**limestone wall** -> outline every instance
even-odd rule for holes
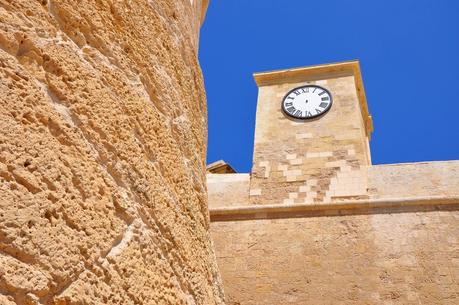
[[[408,163],[380,165],[372,166],[368,168],[368,184],[369,192],[372,193],[371,197],[376,198],[405,198],[428,197],[459,197],[459,161],[437,161],[435,162],[430,162]]]
[[[250,174],[207,174],[207,180],[209,203],[212,203],[212,208],[223,207],[234,207],[248,205],[249,203],[249,192]]]
[[[320,217],[293,218],[219,222],[212,223],[212,231],[228,303],[232,305],[296,304],[336,304],[345,305],[349,304],[452,305],[459,304],[459,225],[459,211],[449,212],[428,212]]]
[[[352,170],[348,170],[346,165],[341,166],[338,174],[331,180],[331,184],[327,186],[327,192],[333,194],[331,201],[324,203],[316,203],[312,201],[301,203],[281,201],[275,202],[271,206],[283,206],[288,207],[292,205],[314,206],[319,210],[321,206],[325,209],[327,205],[366,202],[374,202],[388,200],[400,201],[407,200],[432,200],[444,198],[459,199],[459,161],[438,161],[434,162],[424,162],[366,166]],[[239,207],[258,207],[250,202],[248,192],[253,191],[248,184],[248,174],[227,174],[225,175],[208,175],[209,205],[212,210],[228,208],[235,210]],[[307,186],[299,192],[305,194],[309,191],[316,191],[320,186],[312,179],[305,182]],[[360,190],[365,193],[365,198],[358,196],[355,191]],[[292,192],[289,196],[298,198],[298,192]]]
[[[360,108],[356,85],[356,76],[349,70],[348,75],[310,81],[292,82],[259,87],[252,173],[250,196],[250,200],[253,204],[300,203],[328,203],[337,197],[350,196],[363,198],[367,196],[364,179],[360,174],[362,168],[370,164],[364,125]],[[305,85],[315,85],[324,86],[333,93],[333,105],[329,112],[319,119],[308,121],[307,128],[303,121],[294,120],[285,115],[281,110],[280,103],[285,94],[294,88]],[[336,182],[337,178],[345,173],[352,175],[362,180],[358,187],[347,194],[341,193]]]
[[[197,58],[197,41],[205,4],[198,0],[117,1],[7,0],[0,3],[0,304],[222,304],[223,294],[208,232],[209,225],[205,179],[206,127],[206,102],[202,78]]]
[[[459,304],[459,161],[443,161],[371,166],[358,169],[364,179],[368,199],[351,196],[354,189],[362,186],[362,179],[354,177],[351,171],[341,171],[333,182],[345,196],[339,197],[328,203],[287,204],[283,202],[269,205],[264,204],[256,205],[250,203],[247,193],[247,183],[239,179],[245,174],[229,175],[214,175],[208,180],[211,218],[211,230],[226,293],[229,304],[404,304]]]

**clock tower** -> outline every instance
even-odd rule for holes
[[[207,182],[209,199],[210,228],[227,297],[237,304],[277,304],[340,304],[344,303],[379,304],[390,302],[392,294],[397,293],[396,304],[433,303],[457,292],[457,287],[449,285],[456,280],[450,270],[459,270],[459,260],[452,260],[459,252],[458,236],[459,202],[459,161],[405,163],[372,166],[369,145],[372,123],[367,106],[359,62],[347,62],[259,73],[253,75],[259,88],[252,173],[236,173],[223,160],[208,166]],[[450,304],[459,304],[459,298],[450,298]],[[384,285],[387,278],[392,279],[390,285]]]
[[[368,198],[367,175],[366,167],[371,164],[369,145],[372,123],[368,110],[358,61],[340,63],[260,73],[253,74],[259,89],[256,122],[252,175],[250,181],[250,203],[255,204],[325,204],[343,200]]]

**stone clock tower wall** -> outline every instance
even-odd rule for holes
[[[201,0],[109,1],[7,0],[0,3],[0,304],[60,304],[223,304],[223,294],[208,231],[209,225],[205,180],[206,125],[206,99],[197,55],[199,31],[207,3]]]
[[[232,305],[279,304],[398,304],[403,305],[420,304],[459,305],[459,161],[447,161],[381,165],[371,165],[371,158],[367,143],[372,129],[371,118],[368,111],[358,61],[309,67],[254,74],[259,88],[253,167],[252,173],[208,174],[209,203],[211,219],[211,229],[228,303]],[[281,100],[291,89],[306,84],[315,84],[330,90],[335,102],[328,113],[313,121],[299,121],[286,117],[281,110]]]
[[[361,109],[356,87],[360,78],[360,74],[342,64],[341,71],[330,71],[314,70],[303,76],[284,78],[280,75],[275,81],[266,77],[269,73],[256,75],[259,85],[259,93],[250,196],[251,202],[257,204],[322,202],[329,202],[335,197],[341,197],[337,177],[345,172],[360,180],[352,195],[348,190],[345,196],[366,197],[366,177],[361,169],[371,163],[368,148],[368,133],[363,120],[371,120],[366,109]],[[325,87],[332,92],[333,106],[326,114],[309,122],[306,127],[303,121],[290,118],[281,109],[280,102],[291,89],[305,85],[317,85]]]

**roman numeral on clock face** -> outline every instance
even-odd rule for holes
[[[293,107],[289,107],[286,109],[288,113],[289,112],[291,114],[293,114],[294,113],[296,109]]]
[[[300,110],[296,110],[294,114],[292,114],[296,117],[302,117],[302,111]]]

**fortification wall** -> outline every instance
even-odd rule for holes
[[[199,27],[207,4],[200,0],[110,1],[7,0],[0,3],[0,304],[223,304],[223,294],[208,231],[209,225],[205,179],[205,162],[207,129],[205,92],[197,57]]]
[[[459,211],[447,211],[396,213],[389,211],[377,214],[268,219],[256,219],[240,221],[213,222],[211,228],[228,303],[232,305],[277,304],[394,304],[413,305],[417,304],[444,305],[454,305],[459,303],[459,228]]]
[[[209,201],[212,205],[212,208],[236,207],[241,206],[248,205],[249,203],[250,174],[207,174],[207,182]]]
[[[368,206],[387,203],[391,202],[395,204],[398,202],[409,201],[415,204],[419,201],[435,203],[435,200],[449,200],[449,202],[459,199],[459,161],[438,161],[434,162],[426,162],[363,166],[359,170],[341,172],[331,181],[335,186],[332,199],[327,202],[318,203],[312,200],[304,200],[300,203],[288,202],[280,200],[269,205],[264,204],[256,205],[250,202],[249,197],[251,187],[249,174],[207,174],[207,180],[209,199],[209,205],[215,216],[222,215],[237,214],[239,209],[246,207],[254,212],[257,210],[262,211],[273,208],[303,207],[311,209],[336,209],[338,204],[345,208],[359,208],[359,204]],[[357,195],[353,190],[363,188],[367,198],[363,198]],[[287,193],[290,197],[298,198],[298,192]],[[305,193],[310,189],[305,189],[301,193]]]
[[[229,304],[418,304],[458,304],[459,300],[459,211],[459,161],[445,161],[371,166],[360,169],[367,186],[368,200],[353,196],[335,198],[327,203],[308,202],[301,204],[251,204],[249,198],[250,186],[249,179],[243,174],[208,175],[212,236]],[[344,194],[360,186],[361,178],[357,179],[346,170],[335,179]]]

